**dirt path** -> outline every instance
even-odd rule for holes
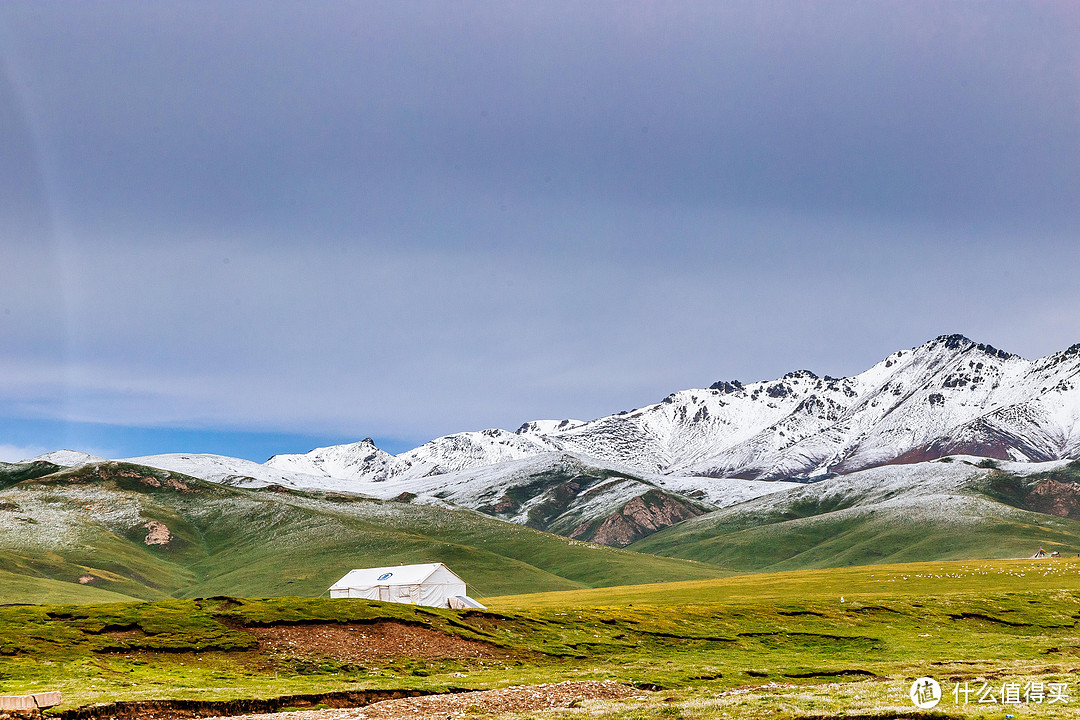
[[[318,710],[213,718],[207,720],[443,720],[452,717],[467,717],[482,713],[486,714],[535,711],[574,707],[592,700],[611,700],[643,696],[643,691],[610,681],[575,681],[500,689],[387,700],[360,708]]]

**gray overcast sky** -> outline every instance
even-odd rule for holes
[[[952,331],[1034,358],[1080,342],[1080,7],[1074,2],[405,2],[0,3],[0,417],[10,445],[34,444],[12,428],[91,424],[117,428],[104,442],[122,454],[131,428],[164,427],[150,451],[200,449],[170,445],[169,429],[237,432],[233,454],[246,455],[243,433],[291,433],[338,440],[372,435],[396,451],[446,432],[565,417],[589,418],[656,401],[671,391],[729,377],[755,381],[801,367],[837,376],[859,372],[889,353]]]

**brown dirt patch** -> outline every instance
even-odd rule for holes
[[[135,629],[110,630],[103,633],[105,635],[113,639],[124,641],[145,637],[145,632],[138,628],[134,628]]]
[[[298,656],[323,656],[341,661],[356,662],[404,657],[416,658],[487,659],[511,657],[511,652],[486,643],[469,640],[428,628],[387,621],[379,621],[374,623],[352,624],[306,624],[266,627],[248,627],[245,631],[254,634],[259,640],[260,649],[274,650]]]
[[[1027,501],[1030,507],[1036,511],[1062,517],[1080,519],[1080,483],[1072,482],[1059,482],[1052,479],[1048,479],[1038,483],[1028,496]]]
[[[583,523],[570,532],[570,537],[586,539],[598,544],[616,547],[624,547],[639,539],[689,518],[704,514],[704,510],[682,502],[659,491],[651,490],[645,494],[635,497],[625,504],[622,509],[607,517],[590,536],[588,531],[592,526],[592,521]]]
[[[150,521],[141,526],[148,530],[145,540],[145,544],[149,546],[168,546],[172,538],[171,532],[165,524],[155,521]]]
[[[215,718],[210,720],[426,720],[435,718],[442,720],[452,717],[470,717],[482,714],[541,711],[575,707],[588,701],[601,700],[612,700],[643,696],[643,691],[610,681],[576,681],[482,691],[442,694],[382,701],[360,708],[319,710]]]
[[[566,708],[592,700],[610,700],[641,696],[642,691],[610,681],[585,681],[548,684],[483,691],[437,695],[384,701],[361,708],[352,716],[357,719],[390,720],[413,718],[444,718],[451,715],[471,715],[475,713],[495,713],[526,712]],[[323,720],[313,717],[308,720]]]

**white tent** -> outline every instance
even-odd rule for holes
[[[441,563],[421,564],[351,570],[329,589],[331,598],[356,598],[413,604],[433,607],[484,608],[467,596],[465,582]]]

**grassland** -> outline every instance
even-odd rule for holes
[[[1060,717],[1080,706],[1080,557],[1080,523],[1037,511],[1047,496],[1032,490],[1047,479],[943,465],[889,481],[890,468],[760,499],[667,529],[634,547],[687,556],[679,559],[598,547],[462,511],[325,493],[242,490],[141,466],[107,463],[75,469],[0,466],[0,603],[33,603],[23,607],[0,607],[0,694],[60,689],[67,709],[96,702],[170,699],[215,701],[378,689],[438,691],[579,679],[612,679],[657,691],[633,705],[589,709],[609,718],[758,718],[911,713],[906,689],[917,676],[930,675],[950,691],[956,683],[1072,683],[1073,703],[1016,705],[1026,717]],[[446,561],[490,607],[487,612],[461,612],[314,597],[351,567]],[[430,631],[463,642],[480,642],[492,652],[432,657],[416,651],[356,658],[330,646],[291,650],[265,644],[260,628],[300,633],[328,628],[371,628],[380,623]],[[958,705],[948,696],[938,709],[957,717],[1002,717],[1002,704]],[[971,560],[976,555],[1028,555],[1041,545],[1067,557],[1043,560]],[[737,575],[693,558],[727,563],[732,569],[782,569],[786,571]],[[857,562],[951,557],[966,559],[853,566]],[[1071,493],[1077,469],[1070,466],[1052,480]],[[167,543],[147,543],[153,523],[168,528]]]
[[[846,603],[885,598],[908,597],[972,597],[1023,590],[1033,592],[1080,588],[1080,559],[1060,558],[1051,560],[1025,560],[940,561],[737,575],[717,580],[680,582],[622,587],[615,589],[582,590],[488,598],[485,602],[494,610],[529,610],[552,607],[622,605],[683,606],[713,604],[742,604],[758,602],[786,603],[798,598],[813,602],[838,603],[843,596]]]
[[[489,612],[459,612],[359,601],[307,599],[238,600],[222,598],[87,606],[0,607],[0,693],[62,689],[68,707],[101,701],[158,698],[224,699],[378,688],[478,688],[572,679],[612,679],[656,690],[646,702],[601,710],[611,717],[788,717],[912,709],[906,690],[915,677],[932,675],[950,692],[954,683],[1033,681],[1074,683],[1080,660],[1080,563],[1056,559],[1040,561],[941,562],[741,576],[713,580],[489,598]],[[490,645],[498,654],[485,658],[422,659],[412,655],[346,661],[329,650],[298,655],[258,646],[252,627],[361,624],[387,619]],[[1004,706],[957,706],[949,696],[938,708],[952,715],[1001,717]],[[1080,701],[1070,706],[1023,706],[1025,716],[1057,716]]]
[[[76,583],[65,582],[39,577],[31,576],[0,570],[0,592],[5,604],[45,604],[129,602],[137,599],[129,596],[97,588],[80,586]]]

